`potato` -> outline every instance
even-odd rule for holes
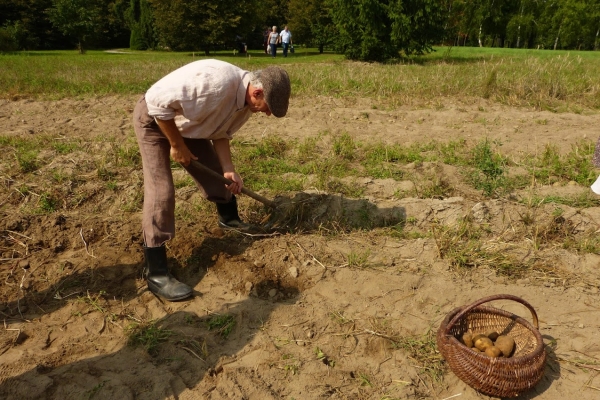
[[[500,335],[496,340],[494,346],[501,350],[503,357],[510,357],[512,354],[515,348],[515,344],[514,339],[508,336],[502,335]]]
[[[492,340],[485,336],[482,336],[477,338],[474,342],[475,347],[482,351],[485,351],[488,347],[492,347],[494,345],[493,344]]]
[[[495,341],[498,337],[499,336],[498,332],[494,331],[490,331],[486,333],[486,336],[492,340],[493,341]]]
[[[462,343],[466,346],[470,348],[473,347],[473,343],[472,334],[467,332],[468,333],[463,334],[462,337]]]
[[[474,343],[478,338],[484,337],[488,337],[484,334],[480,333],[478,334],[473,334],[472,339]]]
[[[499,357],[503,354],[502,353],[500,349],[494,346],[490,346],[492,347],[488,347],[485,351],[485,354],[490,357],[495,357],[493,358]]]

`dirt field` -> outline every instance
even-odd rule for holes
[[[364,186],[365,196],[359,200],[313,190],[307,191],[309,223],[302,231],[251,236],[216,230],[216,215],[194,218],[194,206],[209,207],[192,187],[177,189],[178,210],[193,217],[178,219],[177,236],[169,245],[169,259],[175,274],[197,291],[193,300],[166,304],[148,292],[142,277],[141,211],[126,204],[140,200],[143,174],[136,168],[120,167],[113,190],[107,190],[98,168],[111,165],[115,146],[135,150],[130,119],[136,96],[50,102],[0,101],[2,136],[50,135],[57,142],[79,137],[90,144],[84,151],[48,155],[40,170],[26,174],[20,173],[13,153],[4,153],[0,161],[0,249],[0,398],[7,399],[445,399],[487,399],[459,380],[441,359],[434,338],[441,321],[451,310],[492,294],[512,294],[527,300],[537,311],[548,357],[544,379],[522,399],[596,399],[600,397],[600,255],[562,248],[561,239],[536,241],[523,216],[533,216],[536,227],[556,227],[555,205],[529,206],[521,200],[536,195],[572,196],[590,191],[587,187],[566,183],[548,187],[538,186],[498,199],[487,199],[462,181],[456,167],[439,163],[407,164],[406,172],[417,178],[404,181],[359,178],[353,183]],[[369,101],[348,103],[335,99],[292,99],[289,115],[281,120],[255,114],[235,139],[249,142],[276,133],[286,141],[345,131],[356,140],[407,144],[464,138],[470,145],[486,137],[501,141],[503,154],[540,153],[549,142],[565,153],[581,140],[596,141],[600,119],[599,113],[572,114],[509,108],[479,100],[459,103],[448,98],[433,106],[374,109]],[[487,266],[460,274],[441,253],[431,229],[456,226],[466,215],[489,232],[483,242],[487,249],[500,249],[534,262],[535,267],[516,278],[503,276]],[[578,209],[563,205],[560,223],[573,236],[600,230],[600,207]],[[416,182],[436,177],[446,180],[453,189],[451,195],[434,198],[398,197],[399,189],[410,193]],[[51,182],[70,195],[45,214],[33,213]],[[333,229],[326,223],[342,215],[351,228],[353,218],[365,218],[364,209],[373,229]],[[531,320],[529,310],[513,301],[491,303]],[[415,235],[393,236],[384,227],[394,221],[406,221],[405,229]],[[244,196],[240,200],[243,217],[252,220],[258,204]],[[128,337],[142,337],[142,345],[128,345]],[[230,327],[214,328],[218,320],[230,322]]]

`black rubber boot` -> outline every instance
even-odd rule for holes
[[[234,229],[244,231],[253,230],[253,226],[249,224],[242,222],[239,216],[238,211],[237,200],[234,194],[231,199],[228,203],[216,203],[219,219],[218,224],[220,228],[227,229]]]
[[[144,251],[146,264],[146,274],[148,289],[153,293],[163,298],[168,301],[175,301],[182,300],[191,296],[193,292],[192,287],[180,282],[172,276],[168,270],[167,262],[166,249],[163,245],[159,247],[144,247]]]

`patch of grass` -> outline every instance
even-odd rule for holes
[[[321,153],[318,150],[318,146],[317,146],[319,138],[317,137],[309,137],[304,139],[297,145],[297,158],[299,163],[302,164],[307,162],[317,160],[321,157]]]
[[[359,198],[363,195],[365,188],[355,183],[344,183],[337,179],[330,179],[325,182],[318,185],[319,189],[326,191],[329,193],[338,193],[343,195],[347,197],[355,198]],[[364,225],[360,220],[358,225]]]
[[[453,165],[463,165],[463,166],[468,164],[468,155],[466,152],[468,148],[466,140],[460,139],[461,140],[452,141],[445,143],[440,143],[438,146],[437,151],[439,155],[440,161],[446,164]]]
[[[333,154],[340,158],[344,160],[350,161],[354,160],[356,156],[355,153],[357,146],[355,142],[350,135],[345,131],[341,136],[334,138],[333,145]]]
[[[40,167],[40,163],[38,162],[37,157],[39,152],[36,150],[27,150],[19,152],[16,156],[17,161],[22,172],[26,173],[35,171]]]
[[[202,339],[202,344],[198,340],[192,339],[184,339],[177,342],[177,346],[178,345],[182,347],[186,347],[204,360],[208,358],[209,355],[207,343],[205,339]],[[186,321],[186,323],[191,324],[190,322]]]
[[[530,265],[525,261],[514,259],[502,248],[496,247],[492,245],[487,246],[484,240],[486,233],[481,227],[474,227],[468,218],[464,218],[454,226],[444,226],[432,225],[432,233],[435,240],[440,258],[445,259],[458,271],[473,269],[479,267],[486,267],[496,271],[497,274],[506,276],[515,277],[521,276],[526,270],[530,269]]]
[[[422,335],[406,336],[400,335],[393,327],[392,321],[379,318],[371,318],[369,321],[370,325],[370,329],[364,331],[370,334],[387,340],[393,348],[399,348],[408,352],[409,356],[416,364],[419,376],[428,376],[433,383],[440,384],[445,373],[445,364],[442,357],[437,349],[435,332],[430,329]]]
[[[94,296],[90,295],[88,290],[86,296],[82,296],[78,298],[78,301],[85,303],[94,311],[98,311],[103,314],[106,312],[105,308],[99,303],[106,294],[105,290],[101,290]]]
[[[59,184],[63,183],[69,180],[70,176],[61,170],[53,170],[51,176],[53,181]]]
[[[551,184],[560,180],[573,181],[584,186],[588,186],[592,184],[597,176],[595,169],[591,162],[595,144],[590,141],[582,141],[573,145],[568,154],[561,155],[556,145],[546,145],[543,152],[537,157],[531,156],[525,158],[525,163],[533,176],[542,184]]]
[[[411,240],[423,238],[427,238],[431,236],[431,234],[427,232],[422,232],[411,227],[417,223],[413,221],[415,217],[409,217],[406,221],[397,224],[386,228],[381,231],[383,234],[399,239]],[[411,229],[407,229],[407,225]]]
[[[534,197],[529,200],[522,202],[529,202],[540,205],[545,204],[549,204],[551,203],[565,205],[576,208],[587,208],[596,207],[600,206],[600,199],[597,198],[597,196],[587,192],[584,192],[576,196],[567,197],[563,196],[556,196]]]
[[[141,168],[141,157],[138,145],[133,143],[128,144],[119,146],[117,145],[114,149],[116,162],[115,163],[116,166],[120,166]]]
[[[221,337],[225,339],[229,336],[235,326],[236,321],[234,316],[229,314],[222,315],[214,315],[209,318],[206,323],[208,330],[216,330]]]
[[[174,185],[175,189],[178,189],[186,187],[194,187],[195,183],[192,177],[187,174],[182,177],[174,181]]]
[[[55,141],[52,143],[52,147],[57,153],[62,154],[68,154],[81,149],[80,144],[76,142],[68,141]]]
[[[477,144],[471,153],[471,159],[470,166],[474,169],[468,178],[476,189],[482,190],[486,196],[490,196],[499,190],[504,185],[503,177],[505,172],[505,167],[506,161],[497,153],[493,152],[490,140],[486,139],[484,141]]]
[[[600,238],[595,232],[591,232],[580,237],[569,237],[565,238],[562,248],[569,250],[574,250],[578,252],[584,253],[595,254],[600,254]]]
[[[443,177],[437,174],[429,177],[422,177],[419,179],[413,179],[415,197],[420,198],[430,198],[443,199],[452,196],[454,190],[450,183]]]
[[[143,203],[143,188],[141,182],[138,182],[130,186],[137,186],[135,189],[131,191],[129,197],[126,198],[124,203],[122,203],[121,208],[123,211],[130,212],[136,212],[141,210]]]
[[[128,345],[133,346],[142,346],[150,355],[155,356],[157,355],[159,344],[165,342],[173,335],[172,331],[157,326],[156,321],[152,321],[146,324],[133,324],[128,329]]]
[[[110,170],[104,166],[101,166],[97,168],[97,174],[98,178],[104,181],[109,181],[113,179],[117,176],[116,172]]]
[[[268,158],[280,159],[284,158],[288,149],[288,143],[281,139],[275,136],[271,135],[256,144],[249,153],[248,158],[252,160],[261,159],[270,159]]]
[[[371,251],[367,250],[363,252],[358,252],[352,251],[348,254],[347,259],[348,266],[363,269],[368,266],[368,259]]]
[[[112,191],[116,191],[118,189],[118,185],[116,181],[108,181],[110,182],[106,182],[106,189]]]
[[[55,211],[59,205],[59,201],[50,193],[42,193],[40,196],[37,209],[37,213],[42,214],[49,214]]]
[[[436,341],[436,335],[432,330],[428,330],[425,334],[413,336],[399,336],[393,339],[394,346],[403,349],[409,353],[410,358],[417,362],[419,369],[419,374],[423,374],[429,377],[432,382],[438,384],[442,382],[446,370],[444,361],[437,348]]]

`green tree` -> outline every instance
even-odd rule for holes
[[[134,50],[143,50],[155,48],[157,43],[154,25],[153,9],[147,0],[130,0],[130,7],[127,11],[127,20],[131,31],[130,40],[130,48]]]
[[[332,45],[338,35],[337,29],[330,15],[330,8],[327,2],[320,0],[290,0],[289,5],[289,11],[290,17],[288,23],[290,30],[292,31],[294,43],[301,43],[310,46],[318,47],[320,53],[323,53],[324,47]]]
[[[75,38],[77,42],[77,47],[81,55],[85,52],[84,45],[87,39],[95,34],[101,25],[100,14],[101,16],[101,7],[97,2],[89,0],[53,0],[53,5],[48,11],[48,15],[50,20],[55,27],[65,35]]]
[[[382,61],[398,57],[401,50],[405,55],[413,54],[422,54],[432,50],[432,45],[441,41],[445,34],[444,29],[445,23],[448,18],[446,1],[432,0],[330,0],[332,18],[339,32],[337,45],[349,59],[368,61]]]
[[[216,2],[211,0],[172,0],[168,2],[157,0],[151,0],[155,17],[155,25],[158,31],[161,44],[175,50],[202,50],[208,55],[211,49],[222,47],[233,42],[236,36],[244,36],[259,29],[264,22],[261,23],[256,11],[261,9],[260,5],[258,0],[245,1],[241,0],[233,0]]]
[[[47,9],[52,6],[52,0],[0,0],[0,26],[5,28],[15,43],[16,48],[20,50],[24,49],[51,48],[59,47],[65,40],[62,34],[55,30],[50,22],[46,13]]]

